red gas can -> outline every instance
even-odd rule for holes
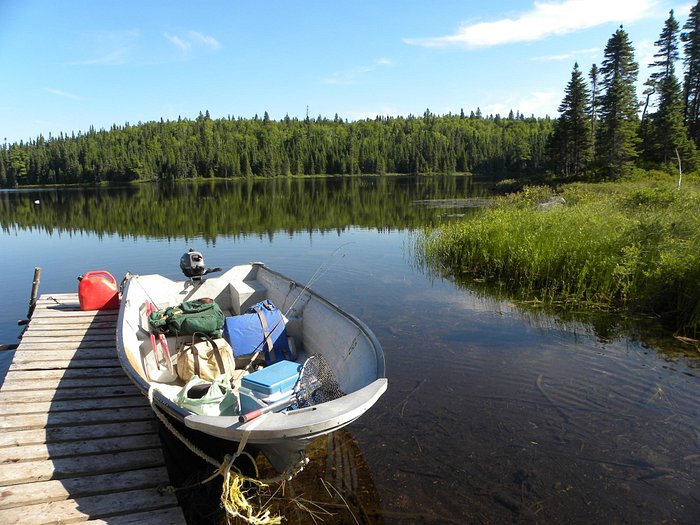
[[[79,277],[79,301],[81,310],[99,310],[116,309],[119,307],[118,286],[114,277],[108,271],[91,271]]]

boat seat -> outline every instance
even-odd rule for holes
[[[237,316],[244,311],[250,307],[265,299],[267,295],[267,289],[257,281],[251,280],[246,281],[236,281],[229,284],[231,295],[232,308]]]

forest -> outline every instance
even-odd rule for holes
[[[524,178],[545,174],[557,181],[618,179],[632,168],[693,171],[697,165],[700,140],[700,1],[693,6],[682,28],[671,10],[656,44],[651,76],[644,82],[643,101],[636,94],[639,68],[629,36],[621,25],[608,41],[600,67],[592,63],[587,81],[575,63],[556,119],[529,117],[511,110],[508,116],[482,114],[481,110],[436,116],[427,108],[422,116],[378,116],[374,119],[351,121],[336,117],[270,119],[268,113],[249,119],[231,116],[213,120],[207,110],[194,119],[114,125],[110,128],[39,138],[0,146],[0,187],[142,181],[172,181],[185,179],[316,175],[474,173],[495,178]],[[675,72],[679,60],[683,66],[682,81]]]
[[[552,130],[551,119],[525,118],[521,115],[481,117],[480,113],[437,116],[426,110],[422,117],[378,117],[374,120],[348,122],[336,117],[332,119],[318,118],[271,120],[266,113],[262,118],[245,119],[241,118],[211,119],[207,112],[192,120],[150,122],[136,125],[113,126],[110,130],[90,131],[75,135],[44,138],[3,148],[0,157],[0,184],[6,186],[87,183],[107,181],[170,180],[219,177],[344,174],[502,172],[532,172],[544,168],[548,140]]]

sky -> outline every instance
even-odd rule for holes
[[[505,116],[511,111],[538,117],[555,117],[575,62],[586,76],[593,63],[600,65],[607,41],[621,23],[630,36],[640,68],[638,91],[650,73],[646,66],[652,61],[655,43],[671,8],[682,26],[693,3],[662,0],[493,0],[489,2],[458,0],[198,0],[0,0],[0,144],[51,136],[156,120],[193,119],[208,110],[212,118],[261,116],[267,111],[271,119],[338,116],[350,120],[390,116],[422,115],[427,108],[434,114],[480,111]]]

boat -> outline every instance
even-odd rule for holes
[[[180,260],[186,280],[173,280],[162,275],[127,275],[123,286],[117,326],[117,349],[120,362],[126,374],[142,393],[150,397],[153,408],[192,431],[188,433],[195,447],[199,436],[208,435],[231,443],[231,453],[242,443],[261,451],[278,471],[283,472],[306,458],[304,451],[315,439],[352,423],[374,405],[387,388],[383,350],[376,337],[363,322],[304,286],[268,268],[262,262],[234,266],[217,276],[207,276],[220,268],[204,270],[202,255],[191,251]],[[174,401],[186,382],[166,370],[154,353],[145,305],[153,304],[159,309],[203,298],[213,299],[227,316],[240,315],[250,307],[263,301],[271,301],[284,315],[286,331],[296,350],[296,361],[302,366],[310,356],[322,356],[336,378],[342,395],[337,398],[307,406],[289,407],[249,421],[235,415],[199,415],[180,406]],[[168,348],[175,349],[182,340],[169,335],[166,339]]]

